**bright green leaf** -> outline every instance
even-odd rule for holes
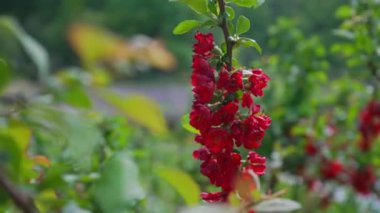
[[[167,124],[164,116],[158,104],[152,100],[144,96],[140,95],[123,96],[108,90],[98,90],[98,95],[104,100],[113,106],[129,118],[134,121],[143,126],[147,128],[152,132],[158,134],[167,134],[168,130]]]
[[[236,31],[236,35],[237,34],[239,35],[244,33],[248,31],[249,31],[250,27],[250,20],[246,17],[242,15],[240,15],[237,21]]]
[[[182,116],[181,120],[181,124],[183,128],[190,132],[190,133],[199,134],[199,130],[198,130],[191,126],[189,122],[190,122],[189,115],[190,114],[184,114],[186,115]]]
[[[200,193],[200,189],[197,183],[187,174],[179,170],[165,167],[158,167],[155,171],[156,174],[171,185],[182,197],[185,201],[187,205],[195,205],[199,203]]]
[[[10,177],[17,180],[19,175],[22,163],[22,151],[18,146],[17,144],[12,138],[5,134],[0,134],[0,167],[5,169],[5,170]]]
[[[233,8],[228,6],[226,6],[226,9],[225,7],[227,15],[229,20],[233,20],[235,16],[235,12]]]
[[[248,7],[246,8],[256,7],[258,3],[258,1],[256,0],[233,0],[233,2],[237,5],[241,7]]]
[[[178,1],[184,3],[191,8],[191,9],[200,14],[207,14],[208,8],[207,4],[207,0],[169,0],[174,2]]]
[[[129,157],[127,153],[117,153],[110,159],[106,163],[101,173],[100,179],[95,182],[92,192],[95,200],[103,212],[112,213],[126,212],[127,209],[130,208],[136,204],[136,202],[143,198],[145,195],[144,191],[140,184],[139,180],[139,174],[138,169],[134,161]]]
[[[28,34],[27,34],[16,20],[10,17],[4,16],[0,16],[0,26],[7,29],[11,31],[20,42],[25,51],[31,59],[36,66],[39,73],[40,80],[46,80],[49,70],[49,59],[48,54],[44,47]]]
[[[262,50],[260,46],[255,40],[248,38],[241,38],[240,40],[239,38],[238,44],[240,44],[244,46],[245,47],[253,47],[260,53],[258,54],[262,54]]]
[[[176,26],[173,31],[173,35],[174,34],[178,35],[186,33],[194,28],[199,27],[201,24],[201,22],[197,20],[185,20],[176,25]]]
[[[62,96],[62,100],[67,103],[73,106],[77,107],[90,108],[92,105],[91,99],[89,97],[83,87],[79,86],[73,86],[69,88],[67,88],[64,92]]]

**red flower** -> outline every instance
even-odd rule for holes
[[[236,112],[238,111],[238,107],[237,103],[233,102],[229,102],[229,103],[221,107],[217,112],[213,114],[212,119],[212,124],[217,126],[223,123],[229,123],[233,121],[235,117]]]
[[[254,102],[250,94],[251,93],[246,92],[244,94],[243,92],[242,99],[242,105],[241,103],[242,107],[252,108],[250,107],[252,106]]]
[[[358,192],[365,195],[370,193],[371,189],[372,189],[374,184],[376,180],[376,177],[372,168],[373,167],[368,166],[362,169],[359,169],[353,172],[351,176],[351,182],[353,186],[356,190]]]
[[[327,179],[335,179],[343,170],[343,166],[340,162],[336,160],[332,160],[325,163],[321,169],[321,172],[324,178]]]
[[[373,139],[379,135],[380,133],[380,103],[379,103],[374,100],[372,100],[363,110],[360,115],[359,128],[360,131],[362,136],[362,140],[359,145],[360,145],[361,150],[365,152],[368,151],[372,143]]]
[[[195,128],[201,131],[205,131],[210,127],[211,117],[211,111],[207,106],[200,104],[194,104],[193,108],[190,114],[190,124]]]
[[[307,142],[304,148],[306,153],[307,154],[311,156],[313,156],[317,154],[318,152],[318,147],[312,142]]]
[[[195,37],[195,39],[199,42],[195,44],[194,43],[193,49],[194,53],[201,55],[208,58],[211,57],[211,52],[214,48],[214,41],[213,36],[211,33],[207,34],[203,34],[199,32],[196,32]]]
[[[226,92],[233,93],[240,89],[243,89],[243,78],[242,73],[241,71],[237,71],[230,75],[229,74],[225,69],[222,69],[219,73],[219,78],[217,82],[217,88],[220,89],[224,89],[228,91]]]
[[[211,203],[218,202],[224,202],[226,201],[228,196],[228,192],[223,192],[224,191],[220,192],[212,193],[207,193],[205,192],[201,193],[201,198],[206,201]]]
[[[268,82],[270,78],[264,73],[262,69],[254,69],[252,70],[252,74],[249,78],[250,86],[250,91],[252,92],[254,96],[263,96],[263,89],[267,86],[267,82]]]
[[[204,134],[204,143],[211,153],[215,154],[219,154],[220,153],[224,150],[227,152],[231,152],[233,147],[233,143],[232,138],[228,132],[225,129],[221,128],[212,128]]]
[[[265,170],[266,168],[265,164],[266,162],[266,158],[261,156],[257,153],[253,151],[250,151],[247,158],[249,160],[249,164],[247,165],[247,169],[251,169],[255,174],[260,175],[261,175],[265,174]]]
[[[215,84],[213,82],[209,82],[199,86],[194,87],[193,90],[195,99],[198,103],[205,104],[210,103],[213,97],[215,88]]]

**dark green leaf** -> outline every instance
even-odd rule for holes
[[[8,64],[2,59],[0,57],[0,91],[5,87],[8,82],[10,78],[10,72]]]
[[[202,23],[200,21],[196,20],[185,20],[176,25],[176,26],[173,31],[173,35],[174,34],[178,35],[186,33],[194,28],[199,27]]]

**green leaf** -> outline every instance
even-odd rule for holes
[[[352,16],[354,11],[353,12],[353,8],[349,5],[344,5],[340,7],[336,10],[335,15],[338,18],[342,19],[346,19]]]
[[[246,17],[242,15],[240,15],[237,21],[236,32],[237,36],[238,35],[245,33],[245,32],[249,31],[250,27],[250,20]]]
[[[0,16],[0,27],[6,28],[12,32],[19,41],[27,54],[36,66],[39,73],[40,80],[45,81],[47,78],[49,71],[49,59],[48,54],[44,47],[34,39],[34,38],[27,34],[16,20],[10,17],[4,16]]]
[[[92,192],[94,199],[99,206],[103,212],[114,213],[125,212],[133,206],[141,199],[145,196],[145,193],[139,182],[139,174],[138,169],[134,161],[129,157],[127,153],[117,153],[110,159],[106,162],[103,169],[101,173],[101,177],[94,184]]]
[[[64,92],[62,96],[62,100],[67,103],[75,107],[91,108],[92,104],[92,102],[85,90],[82,86],[73,86],[69,88],[67,88]]]
[[[6,86],[10,79],[10,72],[9,67],[6,62],[6,61],[0,58],[0,91]]]
[[[225,7],[225,8],[227,15],[228,20],[233,20],[235,16],[235,12],[233,8],[228,6]]]
[[[245,47],[251,47],[255,48],[258,52],[260,54],[262,54],[262,50],[260,46],[255,40],[248,38],[241,38],[238,40],[238,44],[243,45]]]
[[[190,122],[189,115],[190,114],[184,114],[186,115],[182,116],[181,120],[181,124],[183,128],[190,132],[190,133],[199,134],[199,130],[198,130],[191,126],[189,122]]]
[[[176,26],[173,31],[173,34],[178,35],[186,33],[194,28],[201,26],[202,23],[200,21],[196,20],[185,20],[176,25]]]
[[[196,12],[200,14],[207,14],[208,11],[207,0],[168,0],[174,2],[178,1],[184,3],[189,7]]]
[[[152,132],[156,134],[167,134],[168,130],[167,124],[164,116],[158,104],[152,100],[144,96],[140,95],[133,95],[126,97],[113,92],[109,90],[98,90],[98,95],[104,100],[113,106],[129,118],[134,121],[148,129]]]
[[[38,139],[44,141],[44,148],[49,148],[48,157],[50,159],[58,159],[71,164],[76,168],[85,170],[90,168],[92,164],[92,158],[94,153],[102,142],[103,138],[100,131],[90,119],[78,113],[71,113],[40,103],[30,103],[29,107],[22,112]]]
[[[258,0],[233,0],[233,2],[237,5],[241,7],[248,7],[246,8],[256,7],[258,4]]]
[[[8,176],[12,177],[12,179],[16,180],[18,179],[22,164],[22,151],[17,144],[13,139],[13,138],[5,134],[0,134],[0,167],[4,168]]]
[[[182,197],[185,201],[187,205],[196,205],[199,203],[200,193],[201,192],[199,187],[197,183],[187,174],[179,170],[165,167],[158,167],[155,171],[156,174],[171,185]]]

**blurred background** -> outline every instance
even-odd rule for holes
[[[192,158],[192,151],[198,147],[189,131],[188,116],[192,101],[190,82],[193,34],[174,36],[171,31],[177,23],[185,19],[200,18],[183,4],[161,0],[55,0],[1,1],[0,19],[0,173],[9,181],[32,196],[38,209],[43,212],[178,212],[182,207],[198,205],[200,191],[213,190],[199,171],[199,163]],[[267,174],[261,179],[264,191],[269,192],[287,189],[286,197],[301,203],[302,209],[297,212],[380,212],[380,204],[378,200],[380,155],[379,127],[380,113],[379,95],[380,75],[380,2],[375,0],[285,1],[267,0],[257,9],[236,9],[236,14],[243,14],[251,20],[252,26],[246,37],[253,37],[261,46],[264,54],[260,55],[251,50],[237,51],[239,62],[247,67],[262,67],[272,79],[263,100],[258,100],[272,119],[272,124],[258,152],[266,156],[269,162]],[[18,212],[6,192],[0,190],[0,212]],[[218,43],[222,41],[221,33],[213,29]],[[367,129],[375,129],[369,140]]]

